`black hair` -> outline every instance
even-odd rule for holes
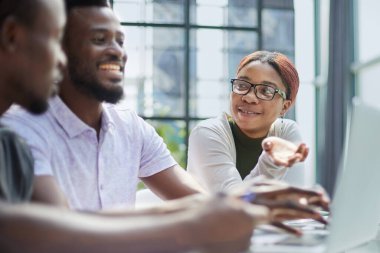
[[[108,0],[65,0],[66,13],[68,13],[73,9],[79,7],[90,7],[94,6],[103,7],[110,7],[110,4]]]
[[[23,23],[24,25],[33,26],[35,19],[36,21],[36,16],[41,5],[40,0],[0,0],[0,31],[2,26],[5,19],[10,16],[14,16],[19,21]]]

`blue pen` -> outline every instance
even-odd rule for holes
[[[247,193],[241,196],[241,199],[247,202],[252,203],[256,198],[256,194],[252,192],[248,192],[250,193]]]

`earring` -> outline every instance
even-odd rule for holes
[[[284,118],[284,114],[282,114],[281,116],[280,114],[281,120],[281,133],[283,131],[284,123],[283,122]]]

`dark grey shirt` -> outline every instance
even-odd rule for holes
[[[33,158],[31,153],[25,142],[22,139],[9,129],[0,125],[0,200],[4,200],[8,202],[16,203],[30,200],[32,190],[33,178],[34,174],[33,169]]]

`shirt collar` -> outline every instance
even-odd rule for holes
[[[70,138],[75,137],[87,131],[94,131],[94,129],[89,126],[82,121],[77,115],[73,113],[67,105],[63,102],[59,96],[55,96],[55,97],[51,99],[49,105],[53,115],[58,124],[61,126],[68,136]],[[107,131],[114,123],[107,108],[103,106],[102,114],[101,127],[103,131]]]
[[[112,127],[115,125],[114,121],[111,116],[109,109],[111,107],[115,105],[105,104],[106,103],[102,104],[103,109],[102,110],[102,114],[101,127],[103,131],[107,131]]]

